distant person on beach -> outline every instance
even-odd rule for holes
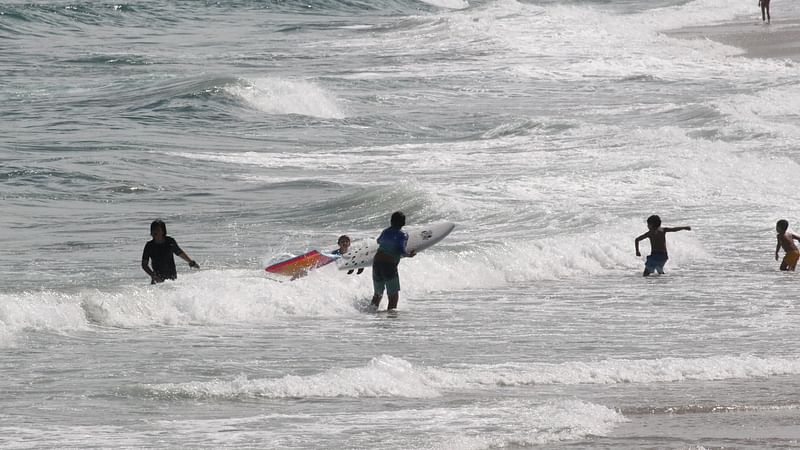
[[[186,261],[193,268],[199,269],[199,265],[193,260],[181,249],[173,238],[167,235],[166,225],[162,220],[158,219],[151,223],[150,229],[150,233],[153,239],[147,242],[144,248],[142,258],[142,268],[151,278],[151,284],[160,283],[167,279],[173,280],[177,278],[177,273],[173,254],[177,255]]]
[[[759,0],[759,7],[761,8],[762,16],[762,21],[766,21],[769,25],[770,21],[770,13],[769,8],[770,0]]]
[[[661,218],[657,215],[652,215],[647,219],[648,231],[636,238],[635,243],[636,256],[641,256],[639,248],[639,242],[647,238],[650,242],[651,250],[651,254],[647,257],[643,274],[646,277],[656,271],[660,274],[664,273],[663,268],[668,259],[665,235],[669,232],[674,232],[684,230],[691,231],[691,227],[687,226],[677,227],[661,227]]]
[[[380,304],[385,289],[388,297],[388,310],[392,310],[397,307],[400,289],[399,276],[397,269],[401,257],[415,257],[415,251],[407,252],[406,246],[408,241],[408,234],[401,230],[407,220],[402,212],[398,211],[392,214],[390,221],[391,226],[383,230],[377,240],[379,247],[374,257],[372,271],[374,294],[371,304],[376,309]]]
[[[775,253],[775,259],[777,262],[779,255],[779,251],[781,248],[784,250],[785,254],[780,266],[780,271],[794,271],[797,263],[800,258],[800,251],[794,242],[796,240],[800,240],[800,236],[788,230],[789,225],[787,220],[782,219],[777,221],[776,227],[777,235],[777,243]]]

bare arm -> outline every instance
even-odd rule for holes
[[[649,231],[639,236],[635,239],[635,246],[636,256],[641,256],[639,248],[639,242],[644,239],[648,237],[649,237],[650,232]]]
[[[190,267],[196,268],[199,269],[199,265],[193,260],[184,252],[181,252],[178,256],[180,257],[188,263]]]
[[[777,238],[777,243],[775,251],[775,260],[777,261],[779,258],[779,251],[781,247],[780,237]]]
[[[688,231],[692,231],[690,226],[682,226],[680,227],[667,227],[663,228],[664,233],[665,232],[675,232],[684,230]]]

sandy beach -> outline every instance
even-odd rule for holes
[[[682,28],[666,33],[672,36],[690,39],[704,38],[728,45],[743,49],[745,51],[744,56],[756,58],[785,58],[800,61],[800,18],[795,17],[787,18],[777,18],[773,13],[773,20],[771,24],[762,23],[760,12],[755,12],[752,17],[743,17],[736,21],[722,24]]]

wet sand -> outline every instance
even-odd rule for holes
[[[745,18],[732,22],[722,24],[684,28],[667,32],[668,35],[688,39],[708,39],[745,50],[744,56],[756,58],[768,58],[791,59],[800,62],[800,18],[774,18],[771,24],[766,24],[761,21],[759,13],[758,17]]]

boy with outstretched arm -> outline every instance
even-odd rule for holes
[[[789,225],[787,220],[781,219],[776,223],[777,239],[777,243],[775,251],[775,259],[777,262],[779,255],[779,251],[782,247],[785,253],[785,254],[780,266],[780,271],[794,271],[797,263],[800,258],[800,251],[794,242],[796,240],[800,240],[800,236],[788,230]]]
[[[684,230],[691,231],[691,226],[673,227],[661,227],[661,218],[657,215],[653,215],[647,218],[648,231],[636,238],[635,242],[636,256],[641,256],[639,248],[639,242],[647,238],[650,240],[651,250],[651,254],[647,257],[643,274],[646,277],[656,271],[660,274],[664,273],[663,268],[668,259],[665,234],[669,232],[674,232]]]

